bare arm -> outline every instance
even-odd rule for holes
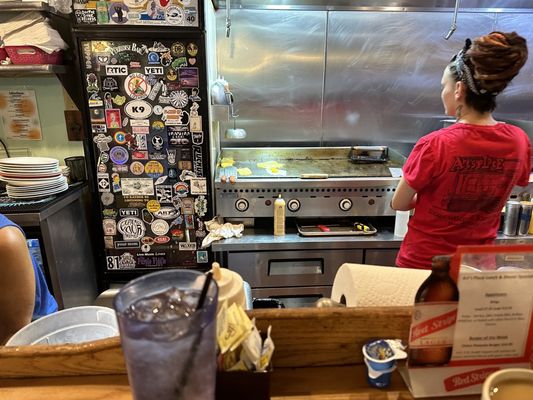
[[[2,345],[16,332],[31,321],[35,299],[35,277],[32,263],[26,243],[25,237],[18,228],[9,226],[0,229],[0,345]]]
[[[417,197],[416,196],[416,191],[410,187],[403,177],[402,177],[397,187],[391,202],[391,206],[394,210],[405,211],[412,210],[415,206]]]

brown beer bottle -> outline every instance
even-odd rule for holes
[[[422,284],[416,294],[410,333],[409,342],[409,355],[408,362],[409,366],[436,366],[448,363],[452,354],[453,338],[459,295],[456,284],[449,275],[451,256],[435,256],[432,260],[432,273]]]

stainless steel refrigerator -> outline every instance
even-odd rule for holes
[[[127,7],[127,3],[109,3],[107,18],[97,13],[105,11],[105,6],[95,10],[95,19],[76,11],[77,24],[74,29],[84,96],[84,115],[86,135],[86,150],[101,232],[98,238],[102,252],[102,274],[104,285],[116,281],[125,281],[150,270],[168,268],[207,269],[213,255],[200,246],[207,233],[205,222],[212,218],[212,189],[209,166],[209,129],[206,66],[206,44],[201,2],[160,2],[148,1],[140,8]],[[147,16],[154,3],[161,17],[150,20]]]

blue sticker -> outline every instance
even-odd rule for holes
[[[119,146],[115,146],[110,150],[109,155],[114,164],[122,165],[124,164],[128,161],[129,157],[129,154],[127,150],[123,147]]]
[[[154,52],[149,52],[147,57],[148,59],[148,64],[159,64],[160,62],[160,57],[158,53]]]

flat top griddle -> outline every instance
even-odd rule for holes
[[[219,179],[223,176],[236,176],[240,179],[264,179],[287,178],[317,177],[338,178],[363,177],[392,177],[390,168],[401,168],[405,161],[405,157],[389,148],[389,160],[385,162],[358,164],[350,160],[351,147],[326,147],[324,148],[227,148],[222,150],[217,165],[217,171],[216,175]],[[243,168],[247,168],[251,171],[251,175],[243,175],[237,172]],[[263,163],[275,166],[272,168],[262,168],[257,165]],[[233,160],[233,165],[222,167],[224,161]]]

